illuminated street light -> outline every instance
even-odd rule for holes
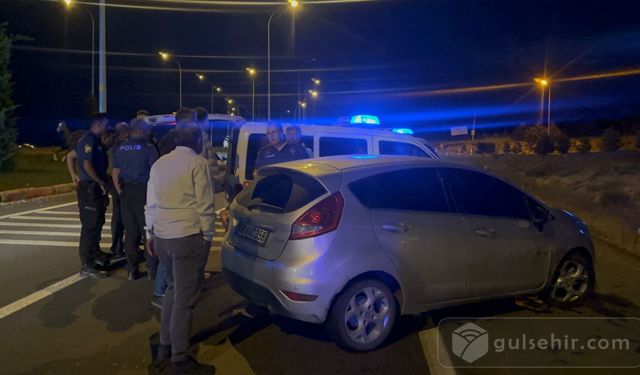
[[[534,82],[536,82],[541,88],[542,93],[541,96],[541,117],[540,115],[541,121],[543,116],[544,98],[544,92],[546,87],[548,90],[548,94],[547,117],[547,135],[550,136],[551,102],[551,81],[547,78],[534,78]]]
[[[267,95],[268,103],[268,109],[267,107],[268,116],[267,121],[270,121],[271,117],[271,42],[270,34],[271,35],[270,29],[271,23],[275,15],[282,10],[274,10],[271,14],[268,20],[267,29],[267,49],[268,47],[267,60],[268,65],[267,69],[268,91]],[[289,0],[289,8],[293,11],[300,7],[300,0]]]
[[[315,99],[318,98],[319,94],[320,93],[316,90],[308,90],[309,95],[310,93],[311,98]]]
[[[316,78],[311,78],[311,80],[315,86],[320,86],[321,84],[321,80]]]
[[[248,68],[245,68],[248,74],[252,81],[252,121],[255,121],[255,78],[257,74],[257,70],[255,68],[251,67],[246,67]]]
[[[91,95],[94,101],[95,99],[95,20],[93,15],[90,10],[83,7],[83,8],[89,16],[91,21],[92,29],[91,57]],[[72,0],[63,0],[67,8],[70,9],[72,5]]]
[[[180,62],[176,59],[174,59],[179,69],[179,108],[182,108],[182,68]],[[165,51],[159,51],[158,53],[161,58],[163,61],[167,61],[171,59],[172,58],[171,54]]]
[[[196,77],[201,81],[204,81],[206,77],[205,75],[200,73],[196,73]]]

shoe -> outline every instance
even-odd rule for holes
[[[163,300],[164,296],[160,296],[154,295],[151,301],[151,305],[159,309],[162,309]]]
[[[136,280],[140,278],[140,273],[138,269],[134,269],[134,270],[128,272],[128,276],[127,279],[130,280]]]
[[[171,346],[159,344],[157,348],[157,355],[152,364],[152,368],[158,373],[163,373],[165,369],[171,364]]]
[[[98,279],[102,279],[107,277],[107,273],[103,271],[99,271],[92,267],[84,267],[80,272],[80,278],[85,279],[85,278]]]
[[[208,375],[215,374],[215,367],[210,365],[200,364],[193,358],[189,356],[188,358],[182,361],[173,363],[167,368],[173,373],[178,374],[206,374]]]

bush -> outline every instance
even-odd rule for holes
[[[482,154],[495,154],[496,150],[496,146],[495,143],[491,142],[479,142],[477,145],[477,153]]]
[[[635,145],[636,149],[640,150],[640,133],[637,133],[636,136],[636,143]]]
[[[590,138],[586,137],[582,137],[584,138],[581,138],[577,147],[578,152],[582,153],[586,153],[590,151],[592,147]]]
[[[612,128],[606,128],[602,136],[602,147],[604,151],[608,151],[610,152],[618,150],[621,146],[621,134],[616,130]]]
[[[523,125],[520,125],[513,130],[512,135],[511,135],[513,140],[518,141],[524,141],[527,130],[527,126]]]
[[[631,200],[630,196],[626,192],[619,190],[614,191],[607,191],[599,193],[596,197],[595,201],[600,204],[604,206],[623,205],[628,204]]]
[[[555,147],[561,154],[567,154],[571,145],[570,138],[563,134],[557,139],[556,138]]]
[[[523,147],[521,143],[520,142],[516,142],[513,147],[512,149],[514,153],[518,153],[518,154],[523,152]]]
[[[551,153],[555,150],[555,147],[553,139],[549,136],[545,135],[536,143],[535,148],[534,150],[536,154],[545,155]]]
[[[563,134],[553,123],[547,131],[547,126],[543,125],[538,125],[527,128],[525,134],[525,140],[531,149],[535,149],[536,146],[543,138],[548,136],[547,134],[548,130],[552,140],[554,141],[562,136]]]
[[[505,154],[510,153],[511,151],[511,146],[509,142],[507,140],[503,145],[502,149]]]

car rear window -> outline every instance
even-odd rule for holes
[[[306,205],[326,193],[327,191],[321,183],[311,176],[295,172],[275,172],[259,179],[256,183],[249,188],[242,191],[237,198],[237,203],[248,208],[258,208],[265,211],[286,213],[294,211]]]
[[[379,144],[380,155],[402,155],[422,157],[431,157],[427,153],[418,147],[414,145],[404,142],[380,141]]]

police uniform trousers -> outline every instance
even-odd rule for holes
[[[127,259],[127,270],[130,271],[137,269],[139,260],[139,246],[141,238],[143,238],[145,231],[145,209],[147,184],[129,184],[125,183],[122,188],[120,199],[121,210],[125,231],[125,236],[124,247]],[[155,271],[157,264],[145,251],[144,253],[147,260],[147,269],[151,275],[155,275]]]
[[[125,229],[124,224],[122,217],[122,212],[121,201],[119,196],[113,184],[109,184],[110,186],[110,193],[112,197],[112,211],[111,224],[112,244],[110,250],[111,254],[118,254],[123,252],[124,246],[123,240],[124,236]]]
[[[83,268],[86,267],[93,267],[97,251],[100,251],[100,241],[102,229],[105,222],[105,214],[108,201],[108,196],[104,195],[99,184],[92,181],[80,181],[77,188],[77,194],[81,225],[81,233],[79,247],[79,253]]]

